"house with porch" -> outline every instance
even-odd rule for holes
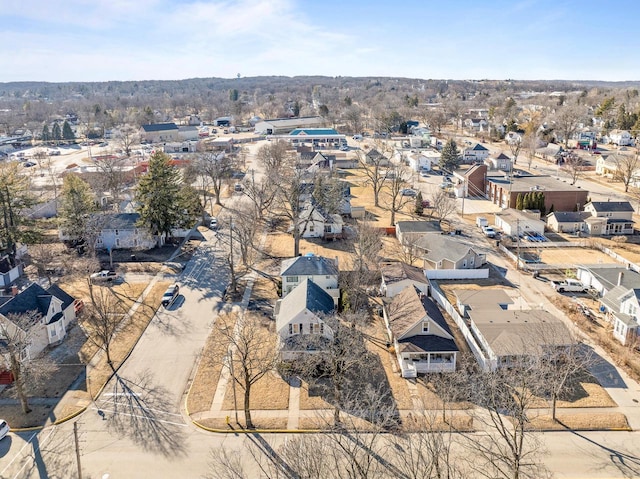
[[[403,378],[415,378],[419,374],[424,374],[432,372],[453,372],[456,368],[457,356],[459,349],[455,342],[452,332],[437,305],[415,286],[409,285],[384,305],[383,314],[389,340],[393,345],[401,373]]]
[[[284,297],[276,302],[274,312],[276,323],[276,329],[279,339],[279,346],[283,360],[292,360],[304,353],[312,353],[320,349],[332,336],[331,328],[325,323],[324,319],[335,311],[334,299],[325,290],[310,279],[305,279]]]
[[[462,152],[462,162],[471,164],[474,163],[482,163],[489,157],[490,151],[485,147],[479,143],[477,143],[471,147],[465,148]]]
[[[605,311],[607,318],[613,325],[613,335],[621,344],[635,346],[638,342],[638,336],[640,329],[638,317],[640,314],[640,288],[630,288],[621,284],[608,291],[600,300],[600,302]]]
[[[31,325],[31,330],[21,332],[30,338],[29,345],[22,355],[22,360],[28,360],[35,357],[49,345],[53,345],[59,343],[65,338],[69,324],[76,318],[75,299],[59,287],[55,285],[46,290],[34,282],[15,296],[7,297],[0,297],[0,320],[5,328],[14,332],[21,328],[12,321],[12,316],[35,312],[38,316],[38,320]]]
[[[618,235],[633,234],[634,228],[634,222],[632,218],[634,210],[630,202],[626,201],[616,201],[592,202],[587,203],[584,207],[584,211],[590,215],[585,220],[589,234],[594,235]]]

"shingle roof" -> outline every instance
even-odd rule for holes
[[[596,212],[635,212],[630,202],[626,201],[614,202],[616,201],[596,202],[592,202],[588,203],[593,206],[593,207]]]
[[[422,269],[402,262],[385,263],[380,268],[382,276],[386,284],[390,284],[408,279],[414,281],[428,284],[428,281]]]
[[[426,334],[428,335],[416,335],[398,341],[400,352],[411,352],[415,353],[432,352],[455,352],[460,351],[453,339],[445,338],[440,336]]]
[[[101,217],[103,219],[102,226],[103,229],[119,229],[123,230],[136,228],[136,224],[140,216],[139,213],[116,213],[112,214],[106,214]]]
[[[560,223],[570,222],[579,223],[584,221],[585,217],[589,215],[589,213],[581,212],[553,212],[547,215],[548,218],[554,217],[557,222]]]
[[[280,276],[312,276],[327,275],[338,276],[338,268],[334,259],[313,255],[305,256],[307,255],[284,260],[281,265]]]
[[[426,251],[425,256],[429,260],[437,262],[446,259],[456,262],[465,256],[473,248],[470,244],[462,242],[448,236],[438,235],[429,235],[418,238],[413,244],[418,248]]]
[[[279,330],[300,312],[306,309],[315,314],[328,314],[334,311],[334,302],[332,297],[319,286],[312,281],[307,279],[294,288],[291,292],[280,301],[277,319],[277,329]]]
[[[46,291],[62,301],[62,308],[63,310],[70,306],[76,299],[70,295],[57,285],[53,284]]]
[[[405,288],[388,303],[387,310],[390,328],[396,338],[400,338],[412,327],[426,316],[450,335],[451,331],[445,319],[436,304],[419,291],[415,286],[412,285]]]
[[[479,143],[477,143],[477,144],[473,146],[474,147],[470,149],[473,151],[487,151],[488,149]]]
[[[8,256],[3,256],[5,257],[0,258],[0,273],[5,274],[3,273],[8,273],[12,268],[11,264],[9,260]]]
[[[178,126],[174,123],[157,123],[159,124],[154,124],[142,125],[143,130],[146,132],[154,132],[174,130],[178,130]]]
[[[6,316],[9,314],[22,314],[31,311],[37,311],[43,316],[47,314],[52,295],[46,291],[36,283],[32,283],[31,285],[14,297],[0,307],[0,314]]]

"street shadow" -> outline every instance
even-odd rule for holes
[[[11,446],[13,442],[12,438],[11,436],[7,436],[2,440],[0,440],[0,458],[1,458],[7,455],[7,453],[11,450]]]
[[[589,443],[599,448],[607,454],[609,459],[609,463],[616,467],[621,472],[625,478],[635,478],[640,477],[640,457],[637,456],[626,451],[615,449],[604,445],[576,431],[572,430],[566,425],[559,421],[559,422],[567,431]]]
[[[173,412],[174,408],[168,392],[163,388],[155,386],[152,375],[147,371],[132,380],[123,377],[118,374],[114,376],[113,388],[111,394],[103,394],[103,398],[111,395],[111,399],[103,403],[103,418],[108,421],[107,428],[116,435],[127,437],[147,451],[173,457],[186,455],[184,425],[180,415]]]
[[[41,479],[55,478],[62,477],[57,471],[66,471],[67,478],[76,475],[77,467],[75,460],[75,455],[73,449],[74,445],[73,441],[69,441],[69,437],[64,434],[57,434],[61,431],[54,427],[44,429],[35,434],[32,432],[28,432],[25,438],[31,445],[30,458],[20,477],[37,477]]]
[[[602,386],[606,388],[628,388],[625,382],[614,365],[601,356],[592,348],[585,345],[584,347],[588,349],[592,357],[592,363],[589,370]]]

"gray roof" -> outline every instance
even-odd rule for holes
[[[186,125],[184,126],[180,126],[177,128],[181,131],[198,131],[198,129],[196,126]]]
[[[64,310],[68,307],[74,303],[75,299],[56,284],[50,286],[46,291],[62,301],[62,309]]]
[[[146,132],[154,132],[174,130],[178,130],[178,126],[172,122],[170,123],[162,123],[154,124],[142,125],[143,130]]]
[[[402,262],[394,262],[392,263],[386,263],[380,266],[381,274],[386,284],[392,284],[406,279],[427,284],[429,283],[422,269]]]
[[[583,222],[585,218],[589,216],[589,213],[585,212],[557,212],[548,213],[547,217],[549,218],[554,217],[558,223],[578,223]]]
[[[469,250],[473,249],[472,245],[453,238],[449,236],[439,235],[426,235],[417,239],[413,244],[418,248],[425,251],[425,257],[432,261],[438,262],[445,259],[456,262],[468,254]]]
[[[426,316],[441,327],[447,333],[452,336],[451,331],[444,317],[436,304],[422,293],[415,286],[411,285],[405,288],[388,303],[387,308],[387,313],[391,330],[396,338],[400,337]]]
[[[10,314],[22,314],[31,311],[36,311],[43,316],[47,314],[51,300],[52,294],[46,291],[36,283],[32,283],[31,285],[14,297],[5,303],[0,308],[0,314],[6,316]]]
[[[437,233],[441,232],[441,228],[438,221],[429,221],[426,220],[422,221],[400,221],[396,222],[396,228],[403,233]]]
[[[298,314],[306,309],[315,314],[331,314],[334,310],[334,302],[332,297],[319,286],[312,281],[307,279],[294,288],[291,292],[280,301],[277,318],[277,329],[279,330]]]
[[[280,276],[316,276],[323,275],[338,276],[338,268],[334,259],[312,255],[305,255],[284,260],[281,265]]]
[[[548,191],[588,191],[576,186],[547,175],[539,175],[535,176],[524,176],[514,177],[512,181],[511,192],[522,192],[539,191],[543,192]],[[499,177],[491,177],[487,176],[487,182],[503,185],[505,189],[509,184],[509,179],[503,176]]]
[[[638,321],[635,317],[628,314],[615,312],[613,313],[614,317],[627,326],[631,326],[633,327],[638,325]]]
[[[616,201],[596,202],[591,201],[588,205],[584,206],[592,205],[596,212],[635,212],[630,202],[626,201],[614,202]]]
[[[579,269],[583,269],[588,271],[608,290],[610,290],[617,286],[619,277],[622,272],[621,286],[630,289],[640,288],[640,274],[637,272],[624,267],[601,264],[590,265],[579,267]]]
[[[102,229],[117,229],[121,230],[134,229],[136,228],[136,224],[140,216],[139,213],[116,213],[112,214],[106,214],[99,216],[102,220]]]
[[[600,300],[602,304],[612,311],[616,312],[620,310],[620,306],[623,298],[631,291],[639,291],[636,289],[623,286],[615,286],[606,293]]]

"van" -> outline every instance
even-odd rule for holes
[[[480,216],[476,218],[476,225],[481,228],[488,226],[488,221],[486,217],[485,217]]]

